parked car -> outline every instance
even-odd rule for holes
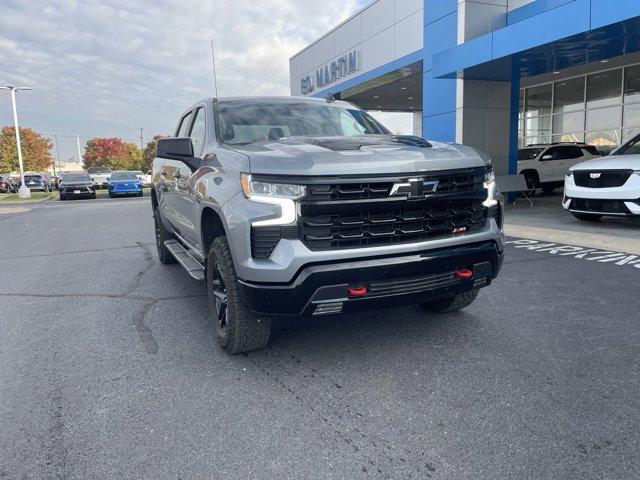
[[[32,191],[38,191],[49,192],[53,190],[53,188],[50,184],[46,177],[42,174],[25,174],[24,179],[25,185]]]
[[[59,197],[61,201],[69,199],[86,198],[96,198],[95,186],[93,181],[87,172],[68,172],[62,177],[59,186]]]
[[[17,192],[17,188],[12,181],[9,176],[10,175],[3,174],[1,175],[0,176],[0,193],[13,193]]]
[[[108,184],[108,191],[111,198],[118,196],[132,195],[143,196],[142,184],[135,172],[129,171],[115,171],[111,173],[111,177]]]
[[[187,110],[180,118],[175,138],[159,138],[153,166],[152,202],[158,255],[162,263],[178,262],[195,279],[206,281],[214,334],[224,350],[233,354],[265,347],[269,338],[272,315],[324,315],[385,306],[421,304],[431,312],[450,312],[469,306],[499,273],[504,252],[503,199],[496,189],[493,167],[489,156],[468,146],[425,141],[419,137],[394,135],[366,112],[348,102],[294,97],[270,98],[207,99]]]
[[[53,191],[56,187],[56,182],[55,177],[51,174],[47,172],[45,172],[41,174],[46,180],[50,188],[50,191]]]
[[[148,176],[146,175],[141,171],[136,171],[134,172],[140,181],[143,187],[148,187],[150,186],[150,182],[148,180]]]
[[[555,143],[551,144],[530,145],[518,150],[518,173],[524,175],[528,186],[531,190],[540,188],[547,194],[559,187],[563,186],[565,175],[571,167],[585,160],[601,156],[596,147],[582,143]]]
[[[109,167],[99,166],[94,167],[87,168],[87,172],[93,180],[95,188],[108,188],[109,180],[112,172]]]
[[[598,221],[604,216],[614,216],[640,219],[640,134],[617,149],[609,156],[586,161],[573,167],[566,175],[563,207],[580,220],[587,221]]]

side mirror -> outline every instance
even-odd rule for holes
[[[544,155],[542,158],[542,160],[552,160],[553,158],[553,156],[549,154],[548,155]]]
[[[191,170],[195,171],[200,163],[200,159],[194,157],[194,153],[192,140],[189,138],[162,138],[157,140],[156,149],[156,156],[159,158],[171,159],[181,161],[188,165]]]

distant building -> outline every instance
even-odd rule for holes
[[[585,141],[604,149],[611,149],[640,131],[640,0],[376,0],[305,48],[290,59],[291,94],[324,97],[329,93],[370,110],[413,112],[414,133],[430,139],[460,142],[486,150],[493,158],[499,173],[516,170],[518,145],[564,141]]]

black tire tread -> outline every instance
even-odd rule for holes
[[[479,289],[475,289],[463,293],[447,297],[445,297],[426,303],[422,304],[423,308],[431,312],[444,313],[458,311],[472,304],[476,299],[479,293]]]
[[[154,221],[158,223],[160,231],[160,242],[156,244],[159,259],[162,264],[170,264],[177,263],[172,253],[168,250],[164,244],[165,241],[171,238],[170,234],[166,230],[159,215],[157,207],[153,211]]]
[[[220,261],[220,266],[227,293],[227,335],[220,336],[214,324],[214,329],[218,341],[225,351],[231,354],[243,353],[264,348],[269,341],[271,326],[271,320],[269,316],[259,314],[248,309],[244,303],[236,274],[230,249],[226,237],[219,237],[214,240],[207,262],[207,270],[208,274],[207,285],[216,260]],[[210,306],[213,314],[214,305],[211,290],[208,288]],[[213,321],[217,324],[215,317]]]

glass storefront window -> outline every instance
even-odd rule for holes
[[[621,126],[622,106],[613,107],[593,110],[588,110],[586,116],[586,130],[606,130]]]
[[[625,105],[624,110],[624,121],[623,125],[626,127],[640,127],[640,104],[632,104],[628,105]]]
[[[640,101],[640,65],[636,65],[636,66],[625,68],[625,89],[624,102],[635,102]]]
[[[572,79],[555,83],[554,92],[554,113],[561,113],[578,110],[584,110],[585,106],[584,92],[585,84],[585,77],[579,77],[581,78]]]
[[[530,117],[551,114],[552,96],[552,88],[551,84],[535,87],[533,87],[526,90],[525,109],[525,116]]]
[[[587,76],[587,108],[594,108],[615,105],[621,103],[622,87],[622,69],[608,71]]]
[[[640,134],[640,127],[638,128],[627,128],[622,130],[622,141],[623,143],[628,141],[635,137],[636,135]]]
[[[584,132],[579,132],[577,133],[564,133],[557,135],[552,135],[552,142],[584,142]]]
[[[566,113],[562,115],[554,115],[553,120],[553,134],[560,134],[564,132],[573,132],[584,131],[585,127],[585,111],[577,111],[579,112]]]
[[[530,136],[547,135],[551,133],[551,116],[546,116],[544,117],[539,117],[527,118],[525,121],[525,136],[529,137]]]
[[[621,130],[610,130],[608,131],[586,132],[585,139],[586,143],[596,146],[602,152],[608,153],[621,144]]]

